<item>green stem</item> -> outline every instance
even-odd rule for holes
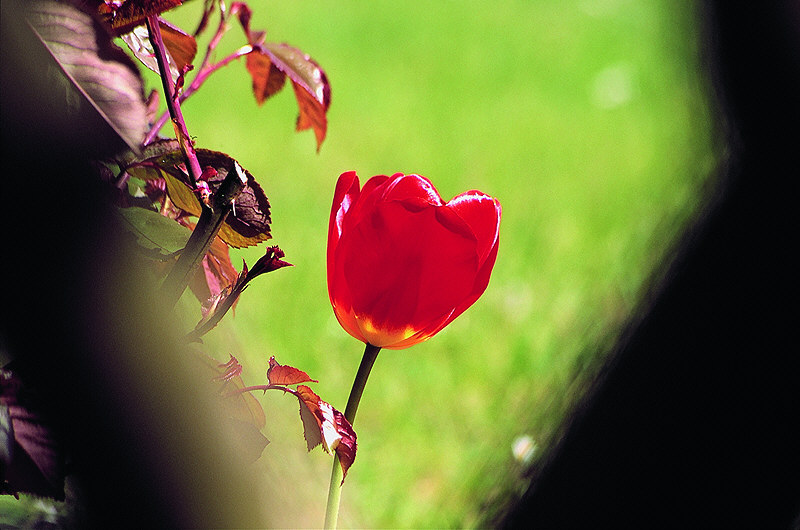
[[[367,345],[349,396],[345,411],[345,418],[353,425],[360,400],[372,367],[381,349],[368,343]],[[325,521],[325,528],[334,530],[337,526],[343,474],[337,454],[334,459],[329,490]]]

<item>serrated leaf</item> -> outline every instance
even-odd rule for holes
[[[281,90],[285,84],[286,75],[273,62],[268,54],[253,52],[246,55],[246,67],[252,78],[252,88],[257,104],[262,105],[267,99]]]
[[[322,441],[322,437],[317,418],[303,399],[299,399],[301,421],[303,425],[303,434],[307,445],[307,449],[309,452],[319,445]]]
[[[229,245],[238,248],[250,246],[271,238],[269,201],[261,188],[249,172],[243,169],[248,183],[236,200],[232,214],[228,216],[219,233],[220,238]],[[183,153],[178,149],[164,152],[160,147],[162,143],[158,142],[152,146],[153,152],[160,152],[157,156],[136,162],[134,166],[128,167],[128,172],[133,176],[144,179],[165,178],[169,197],[178,208],[196,217],[201,214],[201,206],[189,184],[188,177],[183,170]],[[231,170],[235,171],[236,161],[224,153],[198,148],[196,152],[201,168],[212,167],[218,172],[206,181],[213,194]]]
[[[307,382],[318,382],[317,380],[311,379],[309,375],[303,371],[287,365],[281,365],[276,361],[274,356],[271,356],[267,373],[269,384],[274,385],[294,385]]]
[[[331,90],[326,74],[322,69],[311,57],[300,50],[286,44],[266,43],[265,47],[270,55],[275,66],[287,74],[292,82],[299,109],[299,114],[297,122],[297,130],[301,131],[310,128],[314,130],[318,151],[325,137],[327,129],[327,119],[326,114],[331,102]]]
[[[300,401],[300,413],[304,428],[304,433],[309,451],[320,442],[327,453],[331,454],[335,451],[339,459],[343,474],[342,483],[355,459],[357,448],[357,437],[351,425],[342,413],[320,398],[307,386],[299,384],[295,393]],[[312,419],[316,422],[316,429],[313,428]]]
[[[178,223],[154,211],[134,207],[117,209],[117,212],[129,230],[136,236],[137,242],[140,246],[148,250],[154,250],[164,257],[182,250],[185,246],[191,234],[190,230]]]
[[[291,80],[299,110],[296,127],[297,131],[313,128],[317,142],[317,152],[327,133],[327,118],[326,114],[331,102],[331,88],[324,71],[311,57],[300,50],[284,43],[262,43],[264,32],[252,32],[249,27],[249,11],[240,11],[239,17],[254,51],[246,56],[246,67],[252,79],[252,88],[256,102],[260,105],[283,88],[287,76]]]
[[[244,2],[236,2],[231,8],[231,13],[237,15],[253,51],[246,56],[246,67],[251,76],[254,95],[259,105],[283,88],[287,75],[291,80],[298,104],[299,112],[296,127],[297,131],[313,128],[317,142],[317,152],[326,136],[327,126],[326,114],[331,102],[331,89],[324,70],[308,55],[296,48],[284,43],[264,43],[265,31],[252,31],[250,24],[252,10]]]
[[[258,104],[262,104],[268,98],[282,89],[287,75],[292,83],[299,110],[296,128],[300,131],[312,128],[315,134],[318,151],[325,138],[327,130],[327,119],[326,114],[331,102],[331,89],[325,73],[319,65],[308,55],[298,49],[283,43],[254,43],[254,51],[247,55],[246,66],[252,78],[254,95]],[[248,31],[248,35],[252,38],[254,34]]]

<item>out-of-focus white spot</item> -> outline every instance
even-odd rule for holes
[[[505,290],[503,294],[503,309],[507,320],[513,323],[518,323],[524,321],[531,313],[533,306],[533,295],[529,286],[519,283]]]
[[[634,96],[633,72],[630,66],[624,63],[620,63],[608,67],[602,70],[596,75],[592,84],[591,93],[591,97],[594,104],[600,108],[609,109],[616,108],[629,102]]]
[[[515,459],[522,464],[527,465],[531,463],[537,447],[536,443],[530,435],[521,435],[515,439],[512,445],[512,453]]]

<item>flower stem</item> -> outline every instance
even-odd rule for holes
[[[349,396],[345,411],[345,418],[353,425],[360,400],[372,367],[381,349],[368,343],[366,348]],[[343,473],[337,454],[334,459],[329,490],[325,521],[325,528],[330,529],[337,528]]]

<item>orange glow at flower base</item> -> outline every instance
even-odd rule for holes
[[[381,348],[402,349],[429,339],[472,305],[486,289],[497,254],[501,208],[498,200],[479,191],[467,191],[445,203],[431,182],[426,177],[397,173],[391,176],[379,175],[368,180],[362,190],[356,172],[342,173],[337,182],[330,216],[327,255],[327,276],[330,301],[338,321],[348,333],[367,345],[349,396],[344,418],[352,425],[370,372]],[[332,470],[325,521],[325,528],[336,528],[340,502],[342,470],[335,462]]]
[[[425,177],[398,173],[391,176],[378,175],[369,179],[361,190],[356,172],[341,174],[337,183],[330,218],[327,255],[328,291],[335,314],[342,327],[355,338],[379,348],[402,349],[426,340],[437,333],[474,303],[486,289],[497,254],[501,208],[497,199],[475,190],[463,193],[445,203],[431,182]]]

